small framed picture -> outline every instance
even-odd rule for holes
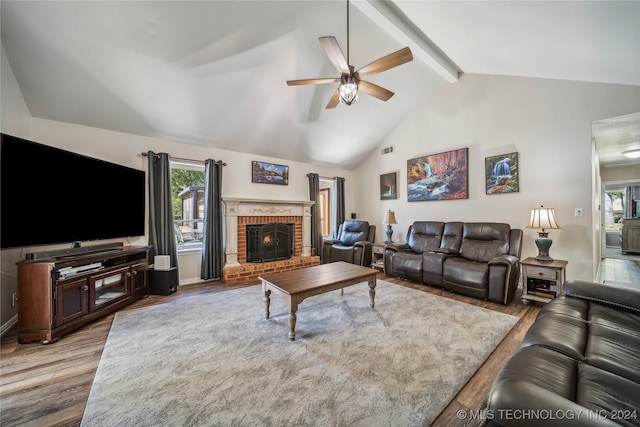
[[[261,183],[283,185],[288,185],[289,175],[289,166],[256,161],[252,161],[252,183]]]
[[[389,200],[398,198],[397,187],[397,173],[395,172],[380,175],[380,200]]]
[[[505,154],[485,158],[485,166],[486,194],[508,193],[519,192],[519,177],[518,152]]]

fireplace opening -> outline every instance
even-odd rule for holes
[[[246,225],[246,256],[247,262],[262,262],[278,260],[289,259],[293,256],[294,225],[289,223],[270,223],[264,224]]]

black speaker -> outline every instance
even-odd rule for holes
[[[351,219],[356,219],[356,213],[351,213]]]
[[[169,295],[172,293],[176,292],[179,283],[178,278],[178,271],[177,267],[172,267],[167,270],[161,270],[149,269],[149,283],[151,290],[151,294],[156,295]]]

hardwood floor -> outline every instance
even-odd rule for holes
[[[2,337],[0,348],[0,424],[5,427],[14,426],[75,426],[79,425],[104,346],[115,314],[111,314],[63,337],[58,343],[43,345],[38,342],[18,345],[16,327]],[[458,410],[477,410],[481,405],[491,383],[500,368],[517,350],[526,332],[538,313],[540,305],[532,302],[526,306],[520,303],[520,290],[508,306],[458,295],[446,291],[387,277],[382,273],[378,273],[379,279],[482,307],[518,316],[520,320],[476,373],[432,425],[437,426],[465,426],[469,420],[459,418],[456,414]],[[128,310],[160,303],[172,299],[225,291],[231,289],[258,284],[257,280],[231,285],[218,283],[184,286],[175,294],[168,296],[150,296],[122,310]]]

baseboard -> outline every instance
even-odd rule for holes
[[[199,284],[205,282],[207,282],[206,281],[200,278],[194,278],[192,279],[180,280],[179,283],[180,286],[188,285]]]
[[[180,280],[179,282],[179,286],[186,286],[191,285],[200,284],[217,281],[221,281],[221,279],[209,279],[205,280],[200,278],[194,278],[192,279]]]
[[[10,320],[0,327],[0,336],[4,336],[5,333],[9,331],[12,327],[16,325],[18,320],[18,316],[16,313]]]

